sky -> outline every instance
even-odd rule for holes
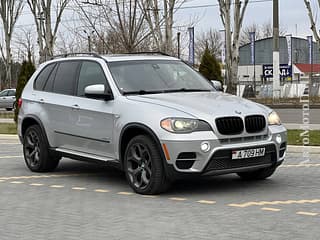
[[[223,28],[220,17],[219,9],[217,0],[189,0],[182,6],[187,7],[192,6],[215,5],[217,6],[209,6],[201,8],[181,9],[177,11],[175,18],[176,26],[181,26],[178,30],[187,37],[187,28],[191,23],[195,23],[195,34],[197,35],[204,31],[206,31],[211,28],[222,30]],[[305,38],[308,35],[313,35],[310,29],[310,25],[306,9],[303,0],[279,0],[280,6],[280,27],[286,30],[286,33]],[[259,24],[263,24],[267,22],[272,22],[272,0],[262,0],[266,2],[249,3],[245,16],[243,26],[247,26],[254,23]],[[30,28],[34,26],[33,17],[29,10],[28,6],[26,3],[22,15],[18,20],[16,30]],[[69,8],[64,12],[63,21],[60,30],[62,32],[66,32],[68,28],[72,27],[78,23],[72,21],[77,18],[74,14],[72,9]],[[317,0],[311,0],[312,6],[316,7]],[[320,20],[318,25],[320,29]]]
[[[279,0],[279,4],[280,26],[286,30],[288,34],[292,34],[294,36],[305,37],[312,34],[306,8],[303,0]],[[219,6],[214,7],[212,7],[193,9],[188,9],[180,10],[177,14],[177,19],[184,19],[184,22],[188,22],[188,20],[198,16],[199,20],[198,24],[195,27],[196,33],[203,31],[205,31],[210,28],[214,28],[219,30],[224,29],[220,19]],[[245,16],[243,26],[251,25],[252,23],[261,24],[268,22],[272,23],[272,1],[265,2],[251,3],[249,2]],[[216,4],[217,0],[193,0],[188,2],[185,6]],[[311,0],[312,6],[316,6],[314,0]]]

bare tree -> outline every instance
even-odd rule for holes
[[[4,60],[6,75],[5,79],[7,84],[11,87],[12,77],[11,69],[12,65],[11,46],[12,35],[14,30],[14,27],[21,12],[23,8],[23,0],[1,0],[0,3],[0,18],[3,25],[5,45],[5,48],[0,42],[1,53],[2,57]],[[1,90],[2,85],[0,81],[0,88]]]
[[[258,40],[266,38],[269,38],[273,36],[273,27],[271,22],[266,22],[265,24],[259,25],[255,23],[254,23],[243,28],[242,32],[241,30],[240,41],[240,45],[244,45],[250,43],[251,39],[250,38],[250,34],[251,32],[255,32],[255,39]],[[283,27],[281,27],[279,31],[279,35],[281,36],[285,36],[287,34],[287,30]]]
[[[105,47],[108,52],[135,52],[151,35],[146,25],[145,16],[139,7],[138,0],[125,1],[123,0],[109,0],[103,3],[94,1],[86,1],[86,6],[91,5],[90,9],[85,7],[82,3],[77,2],[78,6],[80,10],[80,14],[84,20],[88,29],[92,29],[95,33],[95,37],[93,43],[97,43],[99,51],[100,49]]]
[[[250,35],[251,32],[255,32],[255,36],[256,40],[261,39],[261,31],[259,25],[258,25],[255,23],[252,24],[247,26],[242,29],[240,37],[240,45],[244,45],[250,43],[251,40]]]
[[[232,0],[218,0],[219,5],[220,9],[220,14],[222,22],[225,28],[226,34],[226,72],[227,92],[232,94],[236,94],[236,86],[238,78],[239,52],[239,47],[240,43],[239,39],[243,21],[245,13],[249,0],[239,1],[241,0],[230,1]],[[233,13],[233,22],[231,19]]]
[[[31,59],[34,63],[35,57],[34,52],[36,39],[34,35],[34,30],[31,28],[23,28],[15,34],[14,40],[16,47],[18,51],[18,58],[19,60],[22,53],[22,59]]]
[[[308,0],[304,0],[304,1],[308,14],[311,26],[312,27],[310,27],[317,42],[320,49],[320,36],[317,30],[318,29],[316,25],[316,17],[314,16],[314,12],[311,7],[310,1]],[[318,6],[316,10],[315,10],[316,12],[319,11],[320,7],[320,0],[318,0]]]
[[[220,32],[214,29],[210,29],[209,31],[205,32],[204,32],[197,37],[195,45],[195,52],[197,60],[200,61],[205,50],[205,48],[209,50],[211,55],[215,56],[218,60],[221,56],[221,51],[223,42],[222,41]]]
[[[173,50],[173,35],[174,15],[177,10],[184,4],[186,0],[140,0],[140,6],[143,11],[151,33],[158,50],[166,53],[171,54]]]
[[[52,0],[26,0],[33,15],[36,26],[38,37],[38,44],[39,48],[40,62],[44,61],[49,57],[53,55],[54,47],[59,26],[61,22],[63,12],[70,1],[71,0],[56,0],[54,5]],[[54,22],[52,19],[52,9],[56,9],[55,18]]]

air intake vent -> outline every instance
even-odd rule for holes
[[[260,132],[264,130],[266,126],[266,121],[264,116],[260,115],[253,115],[251,116],[247,116],[245,119],[245,123],[246,131],[249,133],[255,133]]]
[[[244,125],[242,119],[239,117],[224,117],[222,118],[217,118],[215,122],[216,122],[216,126],[219,132],[224,135],[234,135],[242,133],[244,129]]]

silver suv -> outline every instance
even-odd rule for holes
[[[52,60],[41,65],[28,82],[19,101],[20,111],[18,119],[18,131],[23,147],[25,161],[29,169],[36,172],[45,172],[54,170],[63,156],[80,160],[96,161],[116,164],[125,172],[128,182],[134,191],[141,194],[155,194],[165,191],[173,180],[183,177],[217,175],[235,173],[244,179],[264,179],[272,175],[285,158],[287,136],[285,127],[281,123],[277,114],[267,107],[235,96],[216,91],[210,83],[190,67],[178,59],[167,56],[151,54],[137,55],[117,55],[101,56],[93,55],[67,56]]]

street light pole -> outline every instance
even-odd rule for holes
[[[279,1],[277,0],[273,0],[273,99],[279,99],[280,97],[280,71],[279,66],[280,62],[279,49]]]
[[[90,31],[89,33],[85,30],[83,31],[87,34],[88,46],[88,50],[90,53],[92,49],[91,44],[91,34],[95,33],[94,32],[93,30],[90,34]]]
[[[178,31],[177,36],[178,50],[178,57],[180,60],[180,43],[181,33],[179,32]]]

